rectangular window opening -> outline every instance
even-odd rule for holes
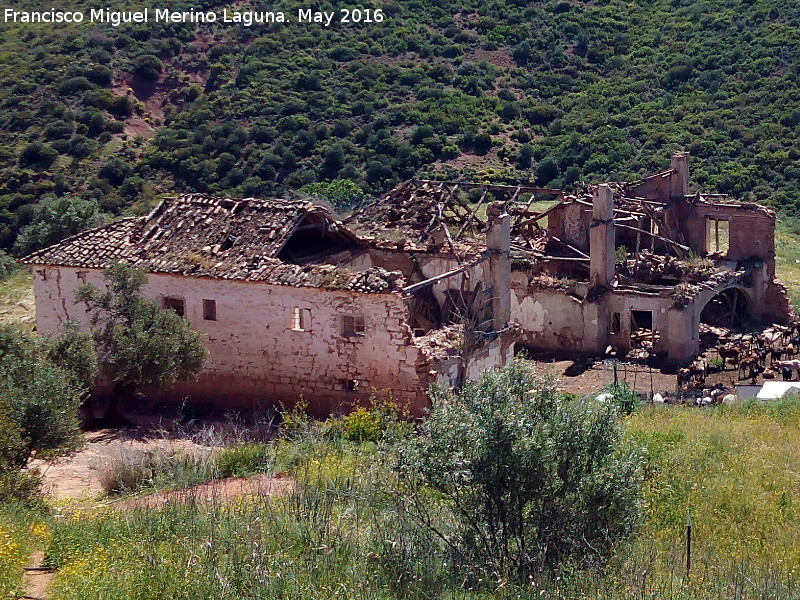
[[[311,313],[310,309],[294,307],[292,311],[291,329],[295,331],[307,331],[311,329]]]
[[[621,313],[617,312],[612,313],[610,332],[613,334],[617,334],[621,333]]]
[[[365,320],[363,315],[342,315],[342,335],[347,336],[364,336],[366,331],[365,328]]]
[[[707,218],[706,241],[706,249],[707,253],[716,253],[724,256],[728,254],[730,237],[730,225],[728,220],[724,219]]]
[[[182,298],[168,297],[163,298],[163,308],[172,310],[182,317],[185,317],[185,300]]]
[[[644,310],[631,310],[631,328],[633,331],[642,330],[653,331],[653,312]]]
[[[216,301],[208,299],[203,299],[203,315],[204,320],[213,321],[217,321],[217,314]]]

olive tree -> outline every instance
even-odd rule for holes
[[[619,542],[631,533],[639,520],[643,459],[637,451],[626,446],[614,403],[564,398],[549,381],[538,377],[524,363],[515,363],[500,370],[486,372],[478,383],[466,383],[459,393],[434,390],[432,413],[420,426],[419,435],[408,438],[400,448],[401,513],[421,525],[447,550],[452,563],[497,579],[525,581],[536,574],[550,572],[566,564],[588,566],[609,557]]]
[[[1,325],[0,330],[0,501],[30,498],[39,487],[35,472],[24,470],[32,457],[47,459],[67,454],[78,448],[83,441],[78,420],[78,410],[88,393],[88,388],[96,370],[96,360],[91,339],[72,328],[56,339],[36,338],[11,325]]]
[[[113,383],[113,393],[105,413],[105,420],[116,423],[122,419],[124,406],[145,385],[168,389],[177,382],[196,377],[202,369],[207,354],[200,333],[192,329],[186,321],[173,311],[164,308],[143,296],[141,291],[146,281],[146,273],[116,262],[105,271],[106,289],[102,290],[87,284],[80,287],[76,295],[76,301],[85,302],[92,315],[90,322],[99,357],[102,374]]]

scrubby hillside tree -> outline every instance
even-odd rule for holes
[[[306,194],[318,197],[331,203],[331,204],[338,213],[343,214],[358,209],[371,199],[354,181],[347,179],[341,179],[326,183],[317,183],[309,184],[301,188],[300,192]]]
[[[103,418],[110,423],[123,421],[123,409],[144,385],[167,389],[177,382],[196,377],[202,369],[207,354],[200,333],[192,329],[188,323],[176,313],[144,297],[141,290],[146,282],[146,273],[119,263],[114,263],[105,272],[107,288],[102,290],[88,284],[80,287],[75,300],[85,303],[92,313],[91,324],[103,375],[113,383],[113,393]]]
[[[77,411],[88,394],[88,389],[96,371],[96,359],[91,338],[71,327],[60,337],[53,339],[38,339],[12,326],[3,324],[0,328],[0,501],[29,497],[39,488],[35,473],[22,471],[32,457],[47,459],[68,454],[80,446],[82,439]]]
[[[68,196],[61,197],[47,196],[37,205],[33,209],[31,221],[21,229],[14,246],[14,251],[20,255],[24,255],[60,241],[65,238],[78,233],[84,230],[101,224],[102,220],[98,203],[94,200]]]
[[[498,371],[487,372],[478,383],[467,383],[459,393],[435,391],[431,416],[421,425],[419,435],[408,439],[402,446],[398,468],[402,474],[404,515],[428,528],[430,537],[442,544],[454,563],[461,564],[478,579],[528,582],[530,578],[569,564],[575,566],[597,565],[612,554],[618,543],[631,534],[639,519],[643,461],[637,450],[626,447],[614,403],[564,398],[549,381],[537,377],[530,368],[519,362]]]

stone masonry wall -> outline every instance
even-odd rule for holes
[[[160,302],[166,296],[184,298],[187,320],[205,336],[209,355],[205,371],[197,382],[182,384],[167,394],[153,394],[158,398],[180,401],[184,397],[225,407],[271,405],[282,401],[290,405],[303,396],[312,412],[322,414],[348,407],[368,399],[374,388],[385,398],[388,389],[396,400],[409,403],[412,412],[418,414],[425,409],[428,368],[421,359],[420,351],[411,344],[411,333],[406,323],[406,310],[402,297],[397,294],[366,294],[155,274],[151,274],[144,290],[146,296]],[[96,270],[78,271],[74,269],[34,267],[34,289],[36,297],[38,331],[45,334],[55,332],[66,318],[72,318],[87,323],[88,315],[83,305],[76,305],[71,301],[77,288],[84,280],[99,287],[103,285],[102,272]],[[342,335],[342,315],[364,315],[364,336]],[[310,329],[303,331],[291,330],[293,307],[310,310]],[[216,300],[217,321],[204,320],[203,299]]]

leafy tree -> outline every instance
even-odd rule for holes
[[[42,199],[41,203],[34,207],[32,219],[30,223],[22,228],[13,249],[18,253],[24,255],[57,242],[67,237],[100,224],[101,218],[96,200],[67,196],[61,197],[49,196]]]
[[[146,273],[116,262],[105,271],[107,289],[101,290],[91,285],[82,285],[77,292],[75,300],[85,302],[92,313],[91,324],[103,375],[113,383],[113,395],[106,410],[105,419],[110,423],[122,421],[124,407],[142,387],[148,385],[160,388],[170,388],[177,382],[197,376],[202,369],[207,354],[200,333],[191,329],[188,323],[176,313],[142,296],[141,290],[146,282]]]
[[[19,158],[19,164],[22,166],[34,166],[42,168],[49,168],[58,156],[58,152],[52,147],[37,141],[26,146],[22,151]]]
[[[525,40],[519,43],[514,49],[512,53],[512,56],[514,60],[518,65],[523,66],[527,65],[533,56],[533,51],[529,42]]]
[[[336,211],[341,212],[347,212],[358,208],[370,199],[354,181],[347,179],[341,179],[326,183],[317,183],[309,184],[301,188],[301,192],[310,195],[318,197],[331,203]]]
[[[39,485],[34,473],[29,476],[21,471],[32,456],[46,459],[70,453],[81,444],[82,438],[77,417],[78,409],[85,397],[97,366],[90,337],[72,328],[60,338],[52,340],[35,338],[10,325],[1,325],[0,330],[0,500],[29,496]]]
[[[474,150],[476,154],[480,155],[484,155],[490,151],[492,147],[493,143],[491,136],[487,133],[483,132],[476,135],[474,139]]]
[[[432,415],[421,425],[419,435],[408,439],[401,448],[398,468],[406,485],[403,505],[416,522],[429,524],[431,536],[439,539],[455,560],[494,580],[511,578],[523,581],[545,569],[555,569],[568,563],[587,566],[608,558],[621,540],[631,534],[640,516],[641,458],[638,452],[625,447],[614,403],[562,398],[551,382],[536,377],[531,368],[517,362],[498,371],[487,372],[479,382],[466,384],[460,393],[434,391]],[[431,500],[438,498],[445,514],[430,510]]]
[[[534,154],[534,148],[529,144],[524,144],[520,147],[517,160],[518,164],[521,168],[530,168]]]
[[[334,143],[325,151],[324,156],[323,164],[321,169],[324,176],[330,178],[334,178],[339,171],[344,166],[345,160],[345,151],[341,144],[337,143]]]
[[[556,160],[551,157],[546,157],[538,163],[536,170],[536,180],[538,185],[547,185],[561,174],[559,165]]]

